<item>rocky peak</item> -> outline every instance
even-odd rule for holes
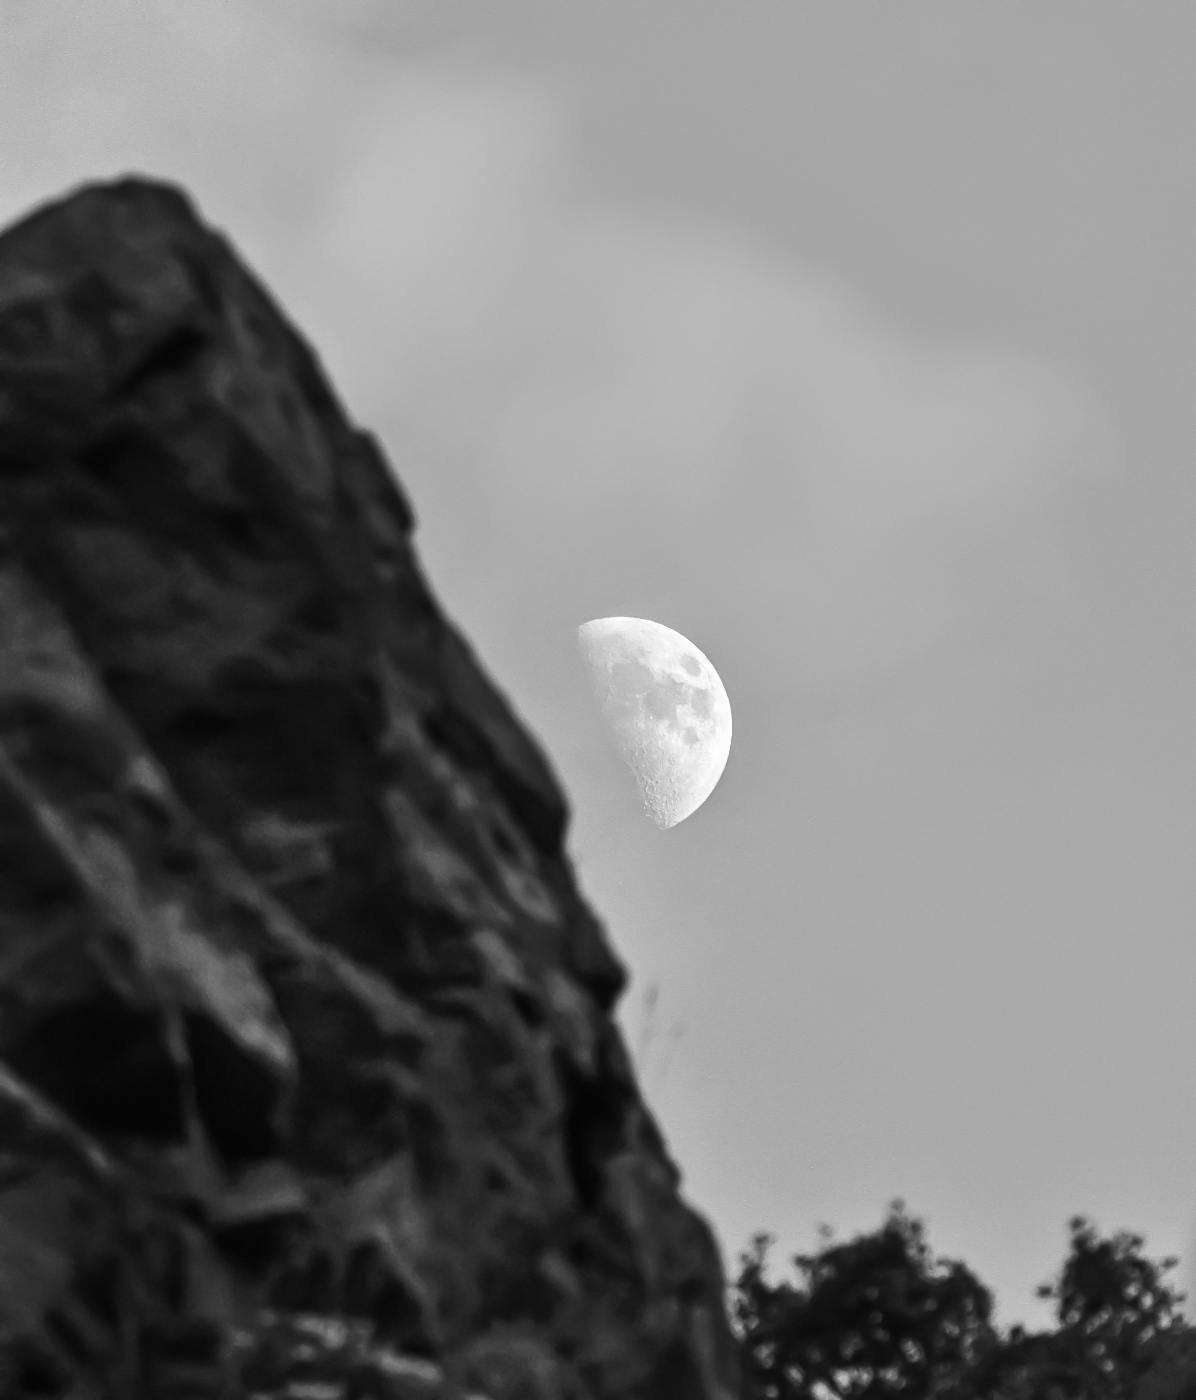
[[[679,1198],[679,1176],[643,1099],[612,1011],[626,979],[563,854],[567,807],[547,760],[432,596],[412,547],[413,514],[375,440],[348,421],[311,350],[227,243],[173,186],[130,178],[81,188],[0,234],[0,1397],[352,1400],[731,1400],[738,1390],[717,1250],[708,1226]]]

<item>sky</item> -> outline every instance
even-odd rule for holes
[[[529,0],[242,0],[149,7],[126,0],[0,0],[0,222],[87,179],[137,172],[182,183],[267,283],[320,355],[352,418],[377,434],[417,507],[419,549],[438,595],[549,755],[575,808],[570,843],[581,881],[632,976],[620,1017],[690,1198],[715,1224],[729,1269],[755,1230],[774,1234],[778,1269],[828,1222],[840,1238],[878,1227],[893,1197],[926,1222],[933,1251],[966,1262],[995,1293],[997,1321],[1050,1325],[1032,1291],[1063,1263],[1071,1214],[1144,1234],[1149,1255],[1180,1254],[1174,1282],[1196,1295],[1196,1034],[1189,1008],[1196,967],[1193,588],[1196,166],[1188,159],[1196,10],[1183,0],[905,3],[533,3]],[[687,635],[717,666],[734,708],[734,740],[723,780],[694,816],[663,832],[639,814],[596,736],[574,646],[577,625],[605,614],[650,617]]]

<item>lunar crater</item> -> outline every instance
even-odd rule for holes
[[[647,619],[614,617],[592,620],[578,629],[579,643],[594,694],[619,755],[631,773],[647,815],[659,826],[672,827],[704,803],[722,775],[729,751],[731,735],[731,706],[722,682],[709,659],[680,633]]]

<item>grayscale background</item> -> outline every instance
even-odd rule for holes
[[[716,1224],[729,1266],[755,1229],[777,1234],[780,1259],[813,1246],[820,1220],[844,1234],[878,1227],[893,1196],[926,1221],[933,1250],[962,1259],[996,1292],[998,1321],[1048,1322],[1032,1291],[1063,1262],[1071,1213],[1144,1233],[1149,1254],[1181,1253],[1183,1288],[1196,1225],[1196,862],[1196,472],[1195,6],[1095,0],[712,4],[392,0],[0,0],[0,220],[87,179],[138,171],[181,182],[256,268],[317,348],[353,418],[377,431],[418,509],[420,547],[436,591],[552,757],[577,811],[571,840],[583,883],[634,976],[621,1016],[691,1197]],[[688,635],[717,665],[734,705],[735,739],[722,783],[693,818],[663,833],[638,816],[595,740],[572,647],[579,622],[621,612],[656,619]]]

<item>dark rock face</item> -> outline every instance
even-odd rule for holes
[[[0,1396],[74,1397],[555,1400],[730,1400],[738,1391],[717,1251],[708,1227],[679,1200],[677,1172],[644,1105],[611,1012],[625,979],[563,856],[566,805],[547,763],[428,591],[411,544],[413,516],[372,438],[348,423],[310,351],[222,240],[171,186],[126,180],[83,188],[0,235]]]

